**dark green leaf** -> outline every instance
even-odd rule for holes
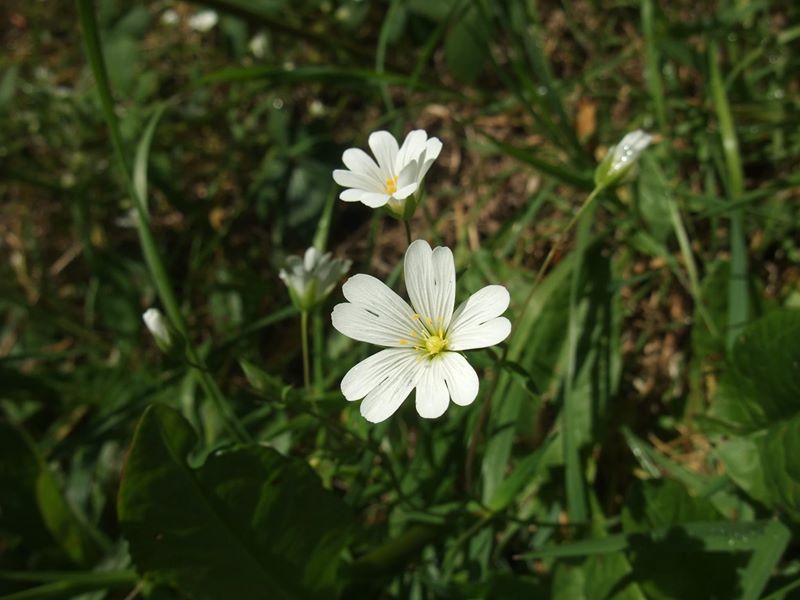
[[[187,461],[197,438],[189,425],[176,411],[156,404],[147,410],[137,429],[120,490],[118,512],[136,567],[150,579],[172,585],[198,599],[276,597],[330,597],[338,587],[337,574],[341,550],[348,542],[351,525],[349,510],[339,499],[323,489],[316,475],[305,464],[286,458],[268,447],[248,446],[210,456],[200,468],[191,468]]]

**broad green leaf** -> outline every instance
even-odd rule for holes
[[[9,423],[0,420],[0,529],[23,535],[23,543],[47,550],[57,543],[76,564],[91,564],[101,556],[103,543],[67,502],[53,474],[38,451],[33,442],[25,432]]]
[[[755,498],[775,508],[785,511],[796,519],[800,519],[800,465],[797,436],[800,431],[800,311],[783,310],[771,313],[753,323],[744,330],[733,350],[729,366],[721,378],[711,411],[712,416],[752,433],[723,440],[718,444],[717,453],[733,480]]]
[[[585,588],[584,593],[586,598],[594,600],[604,600],[610,598],[617,600],[645,600],[645,597],[636,582],[634,573],[628,561],[622,552],[590,556],[583,565],[583,571],[585,579]]]
[[[329,597],[336,593],[340,552],[349,540],[351,521],[348,508],[335,496],[323,489],[316,475],[304,464],[284,457],[268,447],[246,446],[212,455],[196,469],[188,463],[196,438],[194,431],[177,412],[164,406],[154,405],[147,409],[136,431],[121,486],[118,504],[119,519],[137,569],[152,581],[172,585],[196,599],[275,597],[300,598]]]
[[[629,492],[623,513],[624,530],[630,536],[655,530],[664,530],[690,522],[708,522],[707,530],[693,533],[685,529],[672,529],[661,542],[650,545],[638,543],[631,555],[631,563],[644,590],[650,598],[707,598],[721,590],[728,590],[727,594],[733,594],[736,582],[736,569],[742,562],[742,557],[710,553],[721,531],[733,551],[737,543],[736,539],[723,528],[730,524],[723,521],[718,522],[723,529],[717,530],[712,523],[722,517],[708,499],[690,496],[682,485],[672,479],[656,479],[638,482]],[[685,554],[685,561],[669,561],[664,553],[679,550]]]

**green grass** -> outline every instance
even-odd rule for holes
[[[154,2],[78,0],[73,4],[10,2],[0,64],[0,283],[0,598],[165,598],[284,597],[789,598],[798,584],[800,388],[800,103],[797,84],[800,8],[781,2],[666,4],[649,0],[593,3],[395,0]],[[490,283],[508,287],[513,335],[498,347],[467,353],[482,382],[476,402],[429,421],[416,415],[411,397],[386,423],[369,425],[338,390],[343,375],[372,350],[335,332],[329,318],[340,288],[308,316],[311,386],[304,387],[300,319],[278,274],[285,257],[313,245],[353,261],[352,273],[370,273],[403,294],[402,261],[407,241],[402,222],[359,204],[341,203],[331,174],[346,147],[365,147],[370,132],[385,128],[400,136],[420,127],[444,142],[410,226],[413,236],[454,250],[460,300]],[[609,147],[638,127],[656,136],[627,182],[592,196],[595,168]],[[147,334],[140,315],[151,306],[162,308],[182,343],[165,355]],[[188,19],[204,7],[217,10],[219,22],[208,32],[193,31]]]

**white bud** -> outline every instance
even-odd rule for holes
[[[218,16],[216,12],[212,10],[204,10],[195,14],[189,18],[188,23],[191,29],[202,33],[210,31],[218,22]]]
[[[165,317],[158,309],[152,308],[148,308],[142,316],[144,323],[160,348],[165,352],[169,351],[173,341],[169,326]]]
[[[303,257],[291,256],[286,259],[284,266],[280,271],[279,275],[286,285],[293,303],[300,311],[307,311],[325,299],[333,289],[338,281],[346,274],[351,265],[351,261],[333,258],[330,253],[322,254],[315,248],[311,247],[305,252]]]
[[[629,174],[637,162],[642,152],[648,147],[652,140],[652,136],[641,130],[636,130],[625,135],[620,143],[610,149],[598,167],[595,173],[595,183],[601,187],[608,187],[616,184]]]

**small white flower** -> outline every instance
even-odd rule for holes
[[[266,33],[260,32],[249,41],[248,48],[253,55],[257,58],[262,58],[265,56],[268,46],[268,39]]]
[[[376,131],[369,136],[368,142],[376,161],[361,149],[351,148],[343,153],[342,159],[348,170],[338,169],[333,172],[333,177],[336,183],[348,189],[341,192],[339,199],[350,202],[359,201],[372,208],[378,208],[388,204],[395,211],[401,213],[407,198],[416,192],[433,162],[441,154],[442,142],[436,137],[429,138],[424,130],[414,130],[409,133],[400,147],[392,134],[386,131]]]
[[[169,351],[173,344],[173,340],[168,323],[161,311],[155,308],[149,308],[143,313],[142,318],[147,328],[160,348],[165,352]]]
[[[416,387],[416,409],[421,417],[437,418],[446,411],[450,400],[461,406],[473,403],[480,385],[477,375],[460,351],[488,347],[503,341],[511,331],[510,321],[501,315],[507,309],[510,300],[508,291],[502,285],[488,285],[472,295],[454,311],[456,280],[452,251],[445,247],[431,248],[426,241],[418,240],[410,245],[405,255],[404,276],[412,307],[382,282],[371,276],[360,273],[348,279],[342,289],[347,302],[335,306],[332,315],[333,326],[340,332],[353,339],[387,347],[354,366],[341,381],[341,390],[348,401],[362,400],[360,412],[369,421],[375,423],[385,420],[397,410],[412,390]]]
[[[162,14],[160,20],[162,24],[169,26],[174,26],[179,22],[180,18],[177,12],[173,9],[166,9]]]
[[[218,23],[218,14],[212,10],[203,10],[191,16],[188,21],[189,27],[194,30],[202,33],[210,31]]]
[[[605,187],[615,184],[629,173],[638,160],[642,152],[648,147],[652,140],[652,136],[641,130],[636,130],[625,135],[619,144],[610,148],[603,160],[596,170],[595,181],[599,186]]]
[[[347,272],[352,264],[350,260],[334,259],[330,253],[322,254],[315,248],[311,246],[305,253],[304,257],[294,256],[288,257],[279,275],[286,285],[288,289],[293,302],[299,310],[308,310],[323,300],[332,291],[336,284]]]

